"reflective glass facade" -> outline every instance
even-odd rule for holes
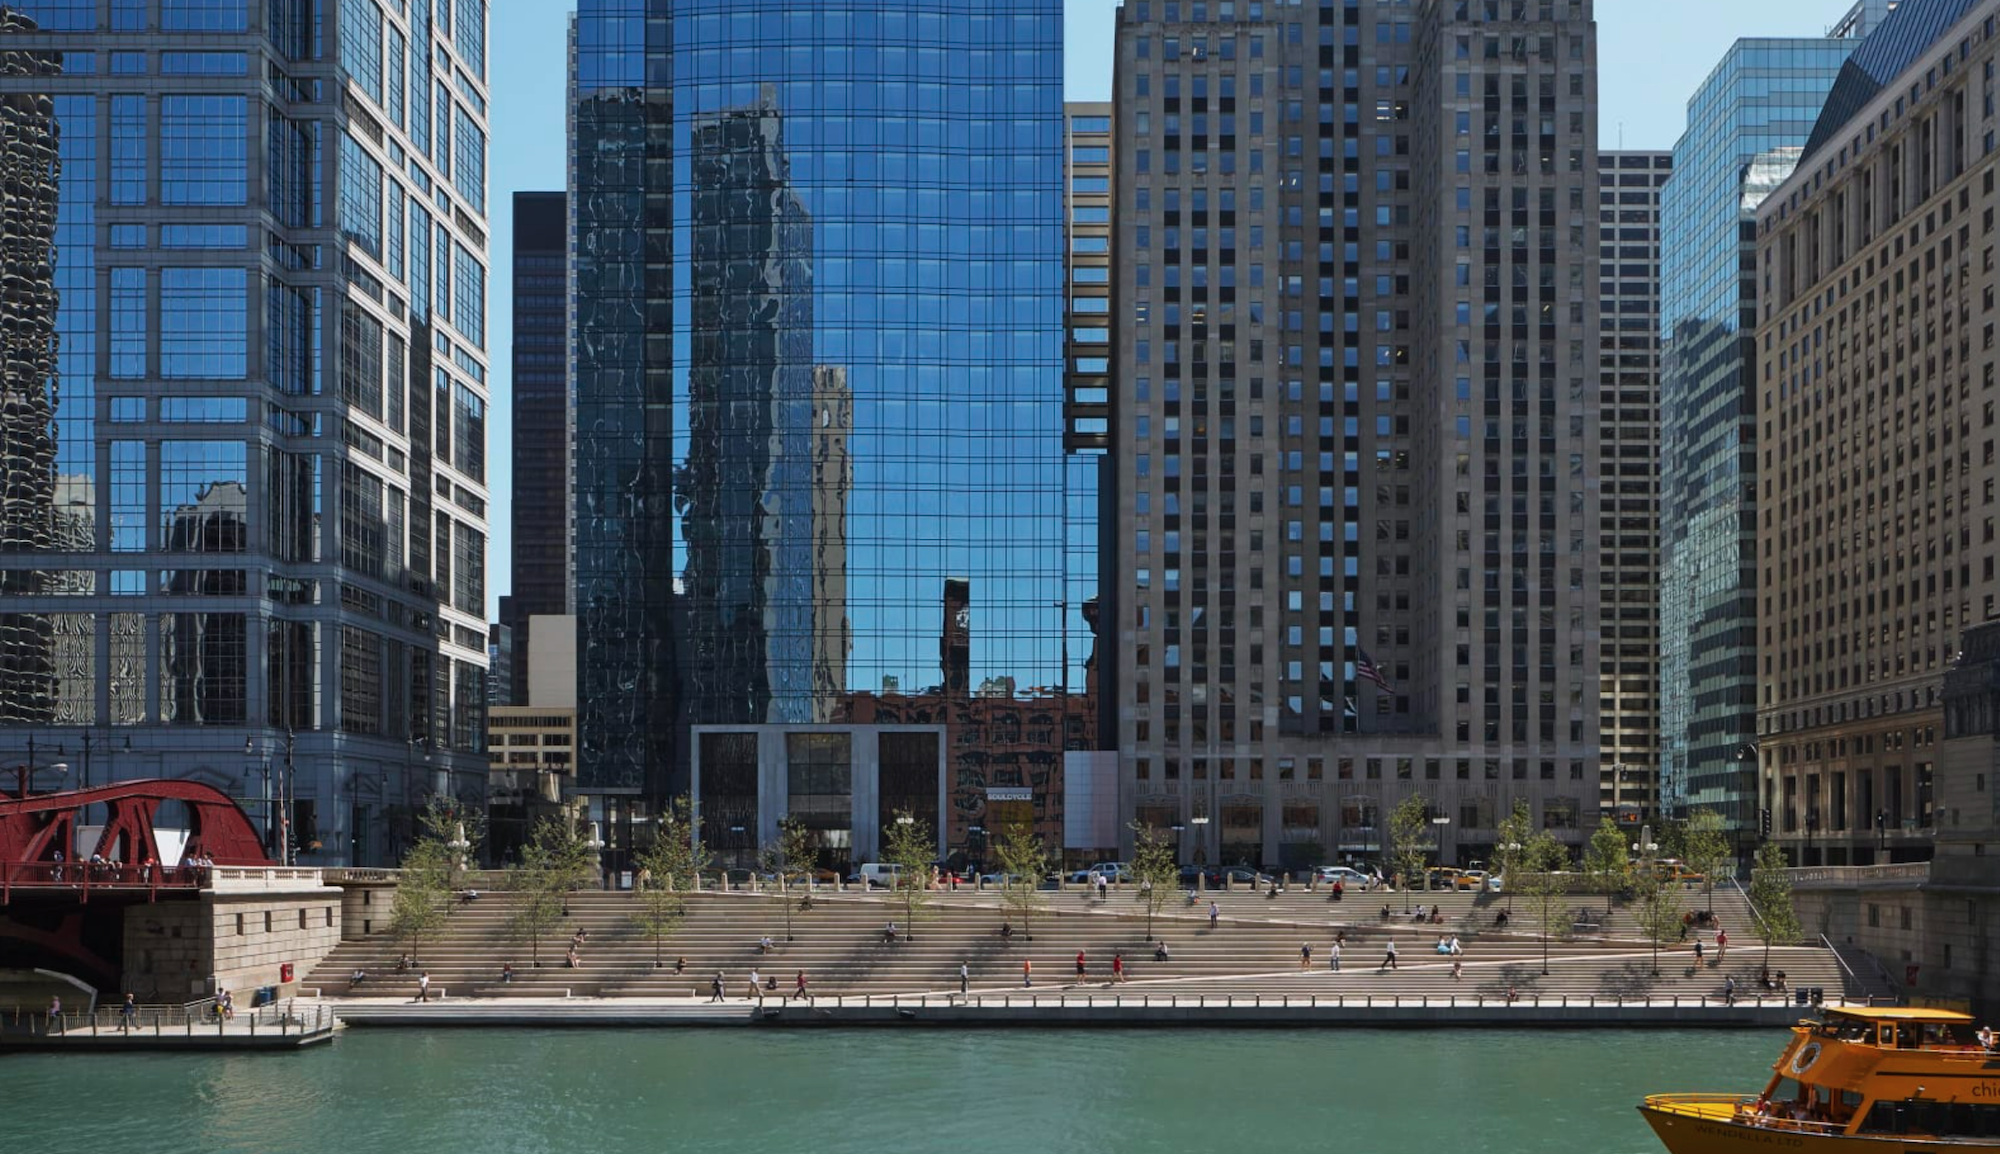
[[[949,735],[952,839],[976,820],[987,785],[1032,788],[1043,819],[1057,817],[1064,619],[1061,12],[1058,0],[938,0],[831,7],[806,0],[581,0],[576,27],[573,162],[576,548],[583,790],[654,796],[687,788],[698,754],[690,726],[936,726]],[[858,794],[891,755],[871,738],[853,743]],[[733,734],[719,733],[702,793],[718,788]]]
[[[1662,193],[1660,333],[1664,346],[1661,389],[1660,782],[1662,806],[1671,814],[1712,807],[1739,832],[1752,828],[1755,791],[1756,579],[1756,435],[1752,380],[1755,286],[1750,267],[1756,204],[1789,173],[1838,72],[1859,39],[1748,39],[1737,41],[1688,103],[1687,130],[1673,150],[1673,174]]]
[[[0,547],[0,760],[65,761],[71,785],[150,776],[191,777],[256,799],[252,816],[271,829],[285,816],[262,808],[266,769],[297,799],[290,823],[307,863],[382,862],[395,853],[425,792],[479,793],[484,761],[484,224],[479,198],[441,159],[416,149],[410,90],[429,87],[434,61],[458,79],[426,108],[463,163],[484,144],[483,32],[483,5],[462,0],[7,0],[0,8],[0,151],[8,197],[1,209],[0,476],[7,492]]]

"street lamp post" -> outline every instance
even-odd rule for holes
[[[1655,868],[1653,864],[1654,857],[1660,846],[1651,839],[1650,826],[1642,828],[1640,841],[1632,843],[1632,852],[1640,856],[1642,869],[1648,879],[1648,887],[1657,887],[1657,879],[1653,876]],[[1647,934],[1652,943],[1652,973],[1655,978],[1659,977],[1658,956],[1659,936],[1656,927],[1650,924],[1653,919],[1649,910]],[[1656,889],[1649,888],[1646,893],[1656,893]]]
[[[271,772],[268,757],[261,762],[263,818],[263,841],[267,857],[273,853],[275,840],[273,816],[273,802]],[[246,736],[243,748],[246,791],[253,774],[260,770],[260,764],[256,758],[252,739]],[[284,860],[279,856],[280,865]]]
[[[17,796],[24,799],[28,796],[33,775],[40,770],[49,770],[60,775],[68,773],[69,767],[66,762],[56,762],[40,766],[36,764],[37,750],[34,738],[31,734],[27,741],[27,761],[16,764],[17,786]],[[59,742],[54,748],[55,755],[59,757],[64,754],[64,748]]]

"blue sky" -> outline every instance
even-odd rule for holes
[[[492,302],[489,308],[493,390],[489,479],[492,494],[488,613],[495,617],[497,596],[510,589],[510,398],[511,196],[514,191],[560,189],[564,182],[567,14],[575,5],[554,0],[494,0],[491,36],[491,108]],[[1600,144],[1606,148],[1670,148],[1682,130],[1686,99],[1737,36],[1818,36],[1851,5],[1842,0],[1597,0],[1600,62]],[[1111,39],[1116,0],[1066,0],[1065,88],[1069,99],[1108,99],[1111,85]]]

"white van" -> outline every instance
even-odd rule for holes
[[[901,865],[893,863],[871,863],[863,863],[858,869],[854,879],[872,888],[878,887],[892,889],[896,886],[904,871]]]

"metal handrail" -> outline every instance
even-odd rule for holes
[[[1834,957],[1844,973],[1859,986],[1860,980],[1839,951],[1823,932],[1817,935],[1820,942]]]
[[[1756,1096],[1733,1094],[1680,1093],[1647,1095],[1645,1106],[1673,1111],[1678,1106],[1729,1105],[1733,1110],[1728,1122],[1762,1129],[1785,1130],[1822,1134],[1845,1133],[1846,1126],[1839,1123],[1794,1119],[1776,1115],[1756,1114],[1750,1110],[1762,1100]]]
[[[97,1036],[113,1034],[161,1036],[168,1033],[192,1037],[197,1030],[223,1036],[234,1032],[255,1037],[275,1026],[281,1036],[317,1034],[333,1029],[334,1018],[330,1007],[323,1004],[297,1008],[294,1001],[274,1002],[227,1018],[217,1013],[212,1000],[200,1004],[135,1006],[129,1016],[122,1005],[86,1011],[65,1011],[52,1018],[44,1012],[21,1015],[17,1009],[15,1025],[31,1035],[52,1036],[70,1034]]]

